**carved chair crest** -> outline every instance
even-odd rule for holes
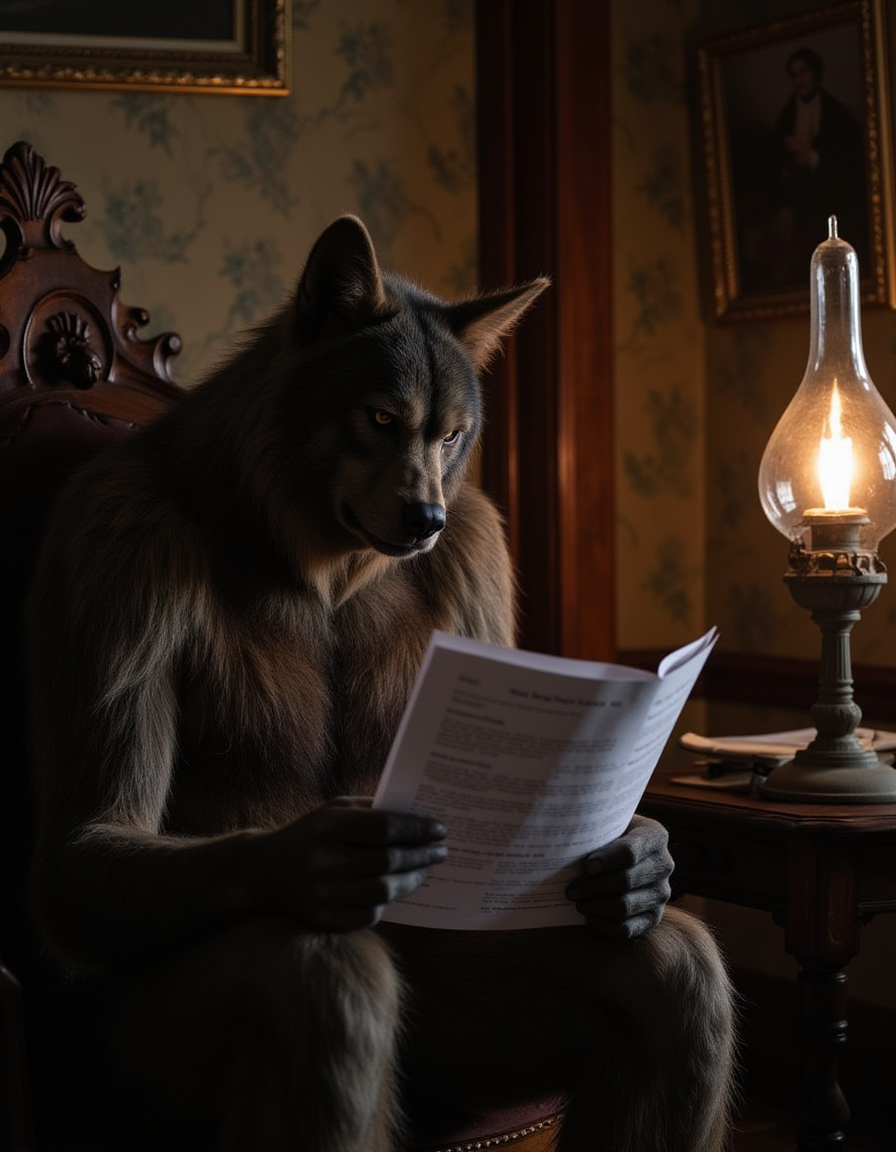
[[[62,223],[77,223],[85,217],[85,205],[74,184],[62,179],[58,169],[47,165],[30,144],[18,142],[7,150],[0,165],[0,227],[7,243],[0,259],[0,411],[4,430],[11,420],[21,419],[31,405],[45,401],[67,402],[100,415],[143,423],[171,405],[182,393],[171,377],[171,363],[181,346],[180,338],[171,332],[146,341],[137,332],[149,322],[148,312],[120,303],[120,270],[99,271],[84,263],[72,242],[61,235]]]

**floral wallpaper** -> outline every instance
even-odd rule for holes
[[[617,630],[620,648],[669,648],[704,631],[705,601],[705,498],[703,444],[705,398],[702,324],[698,286],[688,138],[689,124],[683,30],[689,5],[652,0],[634,5],[614,1],[612,6],[614,137],[614,262],[618,545]]]
[[[339,212],[354,211],[367,220],[384,262],[447,295],[476,286],[476,200],[473,0],[292,0],[293,86],[288,97],[0,88],[3,146],[26,138],[81,189],[89,211],[85,222],[67,228],[86,260],[98,267],[123,266],[124,300],[150,310],[148,335],[170,328],[184,338],[175,373],[188,386],[224,354],[234,336],[276,307],[295,282],[308,249],[321,228]],[[787,546],[762,517],[756,494],[756,470],[766,438],[803,375],[809,327],[802,319],[720,325],[708,318],[706,303],[707,220],[701,216],[693,49],[699,38],[762,22],[810,6],[800,0],[611,0],[614,104],[616,452],[618,640],[621,648],[671,647],[716,622],[724,650],[816,656],[816,628],[792,604],[782,581]],[[896,406],[896,314],[879,308],[863,316],[868,367],[884,397]],[[896,590],[886,589],[854,633],[854,659],[887,662],[896,625]]]
[[[179,382],[190,384],[221,356],[234,335],[275,308],[295,283],[308,250],[320,230],[337,214],[353,211],[366,221],[384,262],[445,295],[468,291],[476,284],[475,102],[473,0],[292,0],[293,84],[288,97],[0,88],[2,149],[23,138],[78,186],[88,208],[87,219],[66,231],[87,261],[100,269],[122,265],[124,301],[150,310],[152,320],[144,335],[170,329],[181,334],[185,346],[174,367]]]
[[[702,39],[754,26],[817,6],[800,0],[648,0],[636,5],[612,0],[614,132],[616,396],[617,400],[618,634],[620,648],[668,648],[717,623],[721,650],[817,658],[820,642],[815,624],[792,601],[782,579],[787,563],[787,542],[767,522],[757,500],[757,471],[766,441],[803,377],[808,353],[808,317],[720,324],[710,317],[708,305],[708,226],[698,184],[702,165],[694,47]],[[885,308],[865,309],[862,317],[866,360],[875,385],[896,411],[896,313]],[[896,588],[892,582],[855,628],[851,650],[855,662],[891,663],[896,633]],[[882,544],[882,555],[896,573],[896,544],[891,537]]]

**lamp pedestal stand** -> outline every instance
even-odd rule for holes
[[[772,799],[825,803],[863,803],[896,802],[896,769],[882,763],[876,752],[862,748],[854,733],[863,715],[854,700],[850,653],[850,633],[864,609],[874,602],[887,579],[886,570],[874,554],[860,549],[859,533],[867,518],[862,515],[806,514],[812,532],[811,549],[795,543],[790,552],[790,568],[784,578],[796,603],[809,610],[822,635],[818,696],[811,713],[817,736],[807,748],[796,753],[792,760],[774,769],[760,788],[761,794]]]

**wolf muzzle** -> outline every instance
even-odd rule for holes
[[[445,528],[446,518],[445,510],[443,505],[423,502],[408,502],[403,509],[403,521],[405,526],[414,533],[415,537],[418,541],[427,539]]]

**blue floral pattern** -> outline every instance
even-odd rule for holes
[[[185,349],[175,363],[176,376],[188,386],[218,360],[231,338],[278,306],[293,287],[308,249],[322,227],[341,212],[354,212],[366,220],[383,259],[439,293],[467,293],[476,286],[476,200],[473,0],[429,0],[425,5],[396,0],[292,0],[293,86],[287,97],[117,91],[0,89],[6,147],[23,138],[78,186],[88,208],[87,222],[67,231],[87,261],[99,267],[122,265],[125,300],[146,307],[152,318],[146,334],[158,332],[160,321],[182,334]]]

